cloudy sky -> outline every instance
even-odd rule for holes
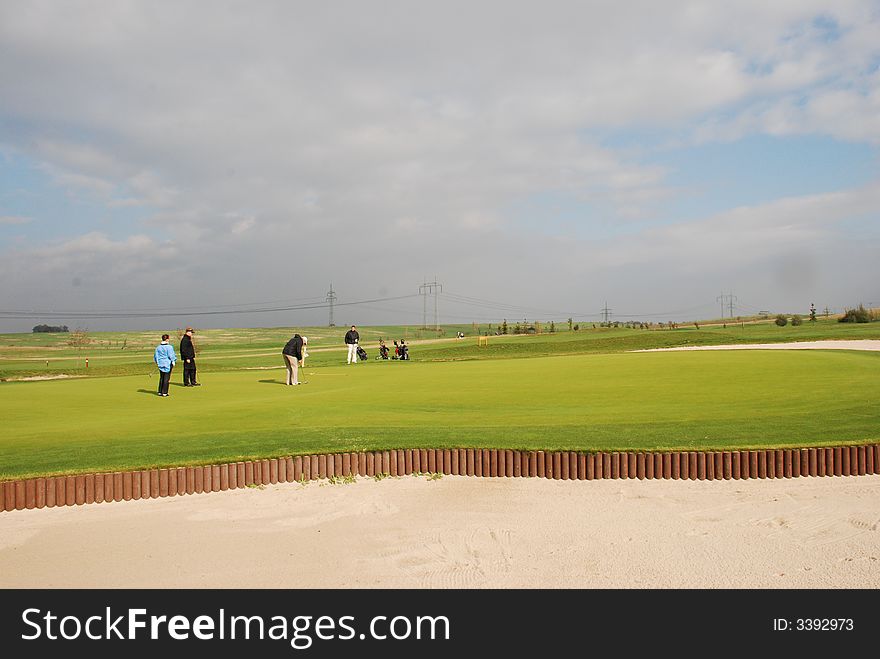
[[[735,294],[735,314],[768,310],[806,313],[812,301],[820,308],[880,303],[880,2],[855,0],[527,2],[283,2],[0,1],[0,331],[26,331],[39,321],[101,329],[324,324],[329,313],[323,303],[331,282],[338,297],[337,324],[422,323],[421,282],[437,280],[442,286],[440,322],[567,318],[595,321],[606,301],[617,319],[681,320],[720,316],[719,294]]]

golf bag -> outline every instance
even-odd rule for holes
[[[366,361],[368,358],[366,351],[360,346],[358,346],[356,350],[357,352],[357,356],[360,361]]]
[[[377,357],[377,359],[382,359],[386,360],[388,359],[389,351],[386,345],[381,345],[379,349],[379,353],[380,353]]]
[[[403,344],[400,347],[400,357],[398,357],[402,360],[409,360],[408,347],[407,345]]]

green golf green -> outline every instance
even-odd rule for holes
[[[690,449],[776,447],[850,443],[880,440],[880,354],[842,351],[757,351],[590,354],[514,359],[429,362],[379,362],[301,369],[302,387],[282,386],[284,369],[209,373],[200,388],[183,389],[175,372],[170,398],[156,397],[156,375],[4,383],[0,395],[0,478],[205,463],[296,454],[367,449],[471,446],[547,450]]]

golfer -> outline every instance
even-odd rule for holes
[[[298,367],[304,364],[303,350],[304,340],[297,332],[287,343],[282,350],[283,357],[287,370],[287,378],[286,383],[288,386],[299,385],[298,374]]]
[[[161,342],[157,347],[154,354],[154,361],[157,365],[159,370],[158,396],[168,397],[168,392],[172,368],[175,364],[177,359],[173,347],[168,343],[169,338],[169,334],[163,334]]]
[[[359,335],[356,329],[356,326],[352,325],[350,330],[345,335],[345,342],[348,347],[348,353],[347,364],[357,363],[357,347],[359,340]]]
[[[185,387],[194,386],[200,386],[200,383],[196,382],[196,375],[195,352],[192,337],[194,332],[193,328],[188,326],[180,342],[180,355],[184,362],[183,369],[183,383]]]

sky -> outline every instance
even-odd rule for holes
[[[298,2],[82,1],[0,0],[0,332],[28,331],[38,322],[99,330],[323,325],[330,320],[325,296],[333,285],[335,324],[433,324],[434,298],[420,295],[420,284],[437,281],[439,323],[599,319],[606,304],[615,320],[682,321],[720,317],[722,296],[733,295],[734,316],[765,311],[808,314],[810,304],[837,310],[862,303],[880,306],[880,1],[665,1]]]

